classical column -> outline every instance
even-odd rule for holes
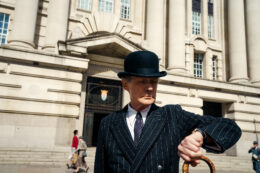
[[[212,51],[211,49],[207,49],[205,55],[206,64],[205,62],[206,65],[205,70],[206,74],[205,75],[206,79],[208,79],[212,80],[213,76],[213,72],[212,67],[213,63],[212,65],[212,57],[213,59]]]
[[[157,54],[160,59],[162,59],[164,55],[164,9],[164,1],[158,0],[148,0],[147,3],[147,11],[146,30],[146,38],[148,45],[149,49]]]
[[[201,20],[202,18],[201,26],[202,30],[202,34],[205,39],[208,39],[208,0],[202,0],[202,15]]]
[[[10,35],[9,44],[14,46],[21,47],[29,48],[33,48],[35,47],[34,38],[35,34],[36,22],[38,7],[38,0],[17,0],[15,4],[14,18],[13,21],[12,31]]]
[[[223,61],[222,54],[219,54],[217,57],[217,80],[220,80],[221,81],[226,79],[222,77],[224,77],[223,72]]]
[[[57,43],[59,40],[64,41],[66,40],[67,28],[68,19],[69,11],[69,4],[70,0],[50,0],[49,3],[48,11],[48,15],[46,31],[45,46],[42,48],[48,51],[55,51],[55,50]]]
[[[187,75],[190,76],[194,76],[194,66],[193,68],[194,64],[194,46],[189,44],[187,44],[185,45],[186,49],[186,58],[185,56],[186,62],[186,67]]]
[[[229,51],[230,73],[230,82],[239,83],[243,83],[248,81],[247,64],[246,49],[245,28],[244,6],[244,1],[242,0],[228,0],[228,23],[229,45]]]
[[[258,0],[246,0],[246,9],[247,23],[246,28],[247,26],[247,38],[248,48],[249,68],[249,73],[252,84],[253,83],[260,85],[260,25],[259,21],[260,17],[260,1]]]
[[[186,73],[185,66],[185,1],[183,0],[170,0],[169,3],[169,44],[168,51],[169,49],[168,65],[168,69],[173,72],[182,74]]]

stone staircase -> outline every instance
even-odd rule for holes
[[[1,149],[0,147],[0,172],[9,173],[24,172],[20,170],[24,167],[25,172],[36,173],[40,172],[61,173],[72,173],[72,170],[67,170],[65,165],[69,154],[69,148],[49,149],[39,149],[35,150],[29,149],[19,149],[7,148]],[[215,165],[217,173],[253,173],[252,169],[252,165],[250,155],[247,157],[237,157],[227,156],[224,154],[219,155],[206,153],[205,155],[211,159]],[[88,156],[86,160],[89,167],[89,173],[93,173],[95,153],[95,147],[89,147],[87,151]],[[190,173],[209,173],[209,168],[203,161],[200,165],[195,168],[190,167]],[[180,173],[183,162],[182,160],[180,163]]]

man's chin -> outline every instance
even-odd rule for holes
[[[153,99],[146,100],[148,99],[144,100],[146,101],[142,101],[142,104],[145,105],[150,105],[154,103],[156,101]]]

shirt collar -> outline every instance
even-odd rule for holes
[[[138,111],[141,113],[142,117],[147,117],[147,115],[151,107],[151,105],[149,105],[149,106],[141,111]],[[136,110],[132,108],[130,104],[128,104],[128,113],[131,114],[137,114],[137,111]]]
[[[135,117],[137,113],[138,112],[129,105],[131,104],[128,104],[127,116],[128,120],[129,118],[130,124],[134,124],[135,120]],[[140,112],[142,116],[143,120],[146,120],[146,118],[151,107],[151,105],[149,105],[149,106],[141,111]]]

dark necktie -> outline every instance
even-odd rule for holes
[[[134,142],[136,146],[138,145],[140,137],[142,132],[143,124],[142,116],[140,112],[139,111],[136,115],[136,120],[134,126]]]

